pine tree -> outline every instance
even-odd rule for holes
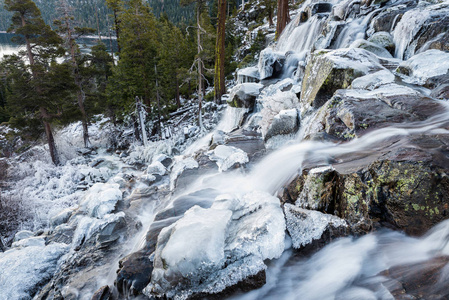
[[[74,81],[70,75],[70,70],[65,64],[59,65],[54,61],[65,52],[61,47],[62,39],[43,21],[40,11],[32,0],[5,0],[5,8],[9,11],[13,12],[12,23],[8,31],[16,33],[15,40],[26,45],[27,65],[17,57],[8,60],[18,69],[11,69],[8,75],[11,92],[8,96],[8,106],[19,115],[24,116],[32,120],[38,119],[43,123],[52,160],[55,165],[61,164],[56,148],[51,126],[55,119],[62,116],[65,109],[65,103],[70,97],[73,86],[69,83]]]
[[[60,0],[59,6],[58,8],[62,16],[59,20],[54,21],[54,23],[58,28],[58,32],[65,40],[65,49],[69,54],[72,65],[72,71],[75,83],[78,88],[77,91],[77,98],[78,106],[82,116],[81,120],[82,122],[84,147],[88,148],[92,145],[89,140],[88,127],[88,119],[85,107],[85,91],[84,91],[80,68],[83,68],[83,58],[76,40],[84,35],[95,33],[95,29],[83,27],[83,28],[74,26],[74,18],[72,15],[73,8],[69,6],[66,0]]]

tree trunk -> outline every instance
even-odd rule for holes
[[[121,49],[120,44],[120,40],[119,36],[120,32],[119,27],[119,23],[117,14],[117,10],[114,10],[114,17],[115,29],[117,41],[117,47],[118,51],[116,52],[120,53]]]
[[[34,54],[33,54],[31,49],[31,45],[29,41],[28,36],[25,36],[26,47],[27,51],[27,55],[31,66],[34,66],[35,64],[34,58]],[[21,16],[22,27],[26,26],[25,16],[22,13]],[[35,75],[33,71],[33,76]]]
[[[202,118],[202,111],[203,89],[203,79],[202,69],[201,48],[202,50],[201,43],[201,36],[200,15],[200,6],[201,5],[197,4],[197,34],[198,66],[198,89],[199,109],[198,113],[199,119],[199,125],[202,132],[204,129]]]
[[[40,111],[42,119],[44,125],[48,144],[51,158],[53,163],[57,166],[61,165],[60,164],[60,161],[55,142],[52,132],[51,126],[49,122],[48,123],[48,118],[49,118],[47,110],[41,106]]]
[[[279,37],[286,26],[288,22],[288,0],[278,0],[278,4],[277,21],[276,34],[276,38],[280,38]]]
[[[215,67],[215,76],[214,97],[217,104],[220,104],[222,95],[226,93],[225,80],[225,37],[226,15],[226,0],[218,0],[218,20],[217,33],[216,44]]]
[[[75,82],[78,88],[77,93],[77,98],[78,106],[82,115],[82,119],[83,137],[84,147],[87,148],[92,147],[89,139],[88,126],[88,121],[87,114],[85,108],[84,101],[85,103],[85,97],[84,92],[82,88],[82,85],[78,67],[76,57],[76,44],[72,36],[72,29],[69,22],[69,17],[66,12],[65,16],[66,22],[66,26],[68,37],[71,57],[72,63],[72,72],[74,76]]]
[[[180,97],[179,80],[178,75],[177,73],[175,77],[176,83],[176,98],[175,96],[176,100],[177,108],[179,109],[181,106]]]

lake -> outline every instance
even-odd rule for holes
[[[0,60],[5,55],[10,55],[16,53],[21,50],[25,50],[25,45],[19,45],[15,43],[11,40],[14,35],[9,33],[4,32],[0,32]],[[81,52],[86,53],[90,52],[90,48],[97,44],[98,40],[98,37],[84,37],[77,40],[77,42],[80,46]],[[115,53],[117,50],[117,43],[115,39],[103,38],[102,36],[102,40],[105,44],[108,50],[111,51],[112,46]]]

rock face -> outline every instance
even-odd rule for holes
[[[393,34],[396,45],[396,57],[403,59],[407,59],[420,51],[431,49],[446,50],[448,46],[447,32],[449,28],[449,8],[446,3],[435,3],[437,4],[420,5],[414,9],[405,12],[394,30]]]
[[[243,83],[236,86],[232,89],[230,93],[230,97],[227,101],[230,106],[232,107],[253,109],[256,98],[260,93],[263,88],[263,84],[253,83]]]
[[[330,99],[336,90],[349,87],[354,79],[361,76],[384,69],[380,64],[376,56],[363,49],[352,48],[350,49],[343,49],[331,51],[320,50],[313,53],[311,58],[307,65],[303,81],[301,96],[301,104],[306,108],[308,107],[319,108]]]

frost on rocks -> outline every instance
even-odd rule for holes
[[[315,240],[319,240],[328,228],[343,228],[348,226],[346,221],[335,216],[321,213],[321,212],[303,209],[290,204],[285,204],[284,207],[287,229],[292,239],[293,247],[297,249],[307,245],[311,243]]]
[[[172,190],[174,189],[176,185],[176,181],[181,174],[187,169],[197,169],[199,166],[198,162],[193,158],[189,157],[184,159],[181,158],[179,161],[175,162],[170,175],[170,189]]]
[[[17,242],[23,239],[26,239],[31,237],[34,236],[34,233],[28,230],[23,230],[18,232],[17,232],[14,237],[14,242]]]
[[[241,196],[225,195],[218,196],[211,208],[205,209],[196,206],[187,211],[183,218],[163,230],[159,236],[154,261],[154,269],[150,285],[145,289],[145,293],[150,296],[152,292],[176,299],[185,299],[194,294],[205,293],[219,293],[228,287],[236,284],[266,269],[264,260],[278,258],[284,250],[285,222],[279,199],[265,192],[252,192]]]
[[[45,246],[45,237],[32,237],[24,239],[13,243],[12,246],[14,248],[21,248],[33,246],[38,246],[42,247]]]
[[[220,171],[226,171],[231,168],[237,164],[242,165],[250,161],[249,160],[247,153],[240,149],[235,147],[222,145],[220,145],[210,152],[209,157],[212,161],[215,161]]]
[[[109,184],[97,183],[91,187],[80,204],[82,210],[87,212],[89,216],[96,218],[101,218],[115,210],[117,204],[122,198],[122,193],[119,184]]]
[[[146,173],[150,175],[155,175],[153,174],[161,175],[161,176],[165,175],[167,171],[165,167],[161,162],[157,161],[156,161],[147,167]]]
[[[40,287],[50,280],[56,270],[59,259],[67,252],[69,247],[63,244],[55,243],[47,246],[42,245],[38,246],[31,245],[24,248],[15,248],[0,254],[0,300],[8,300],[31,299],[33,295],[37,292]]]
[[[264,86],[259,83],[243,83],[239,84],[232,88],[229,99],[227,100],[228,104],[232,107],[239,108],[249,108],[251,109],[254,105],[256,98],[260,93]]]
[[[425,84],[428,79],[439,76],[447,74],[449,71],[449,53],[438,50],[433,49],[415,55],[406,61],[400,64],[396,71],[397,72],[406,76],[406,81],[410,83],[421,84]]]
[[[360,89],[373,90],[381,86],[386,84],[393,83],[395,79],[395,78],[394,74],[387,70],[382,70],[377,72],[360,77],[353,80],[351,87],[354,89]]]

